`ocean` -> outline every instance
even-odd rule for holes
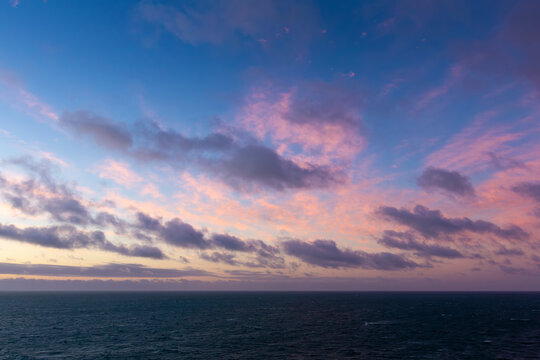
[[[274,292],[260,293],[191,292],[187,293],[0,293],[0,359],[540,359],[540,293],[310,293]]]

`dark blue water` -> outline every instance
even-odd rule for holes
[[[26,294],[0,293],[0,358],[5,359],[540,359],[540,294],[402,293],[42,293]]]

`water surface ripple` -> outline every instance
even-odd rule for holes
[[[540,293],[270,293],[0,293],[0,359],[540,359]]]

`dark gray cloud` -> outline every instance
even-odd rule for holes
[[[143,213],[138,213],[136,217],[136,222],[134,226],[137,230],[150,234],[170,244],[178,247],[204,250],[217,249],[223,249],[228,251],[244,253],[246,258],[241,261],[237,259],[235,254],[224,253],[215,251],[211,253],[201,253],[200,257],[209,261],[240,265],[255,268],[267,268],[280,269],[285,267],[285,260],[281,257],[279,248],[267,244],[260,240],[242,240],[235,236],[227,234],[213,234],[209,235],[176,218],[164,223],[161,218],[155,218]]]
[[[261,268],[282,269],[286,267],[285,260],[281,257],[281,253],[278,247],[266,244],[262,241],[258,240],[254,240],[249,242],[250,246],[255,249],[251,256],[246,260],[242,262],[242,265],[251,268]]]
[[[286,267],[285,259],[280,256],[275,255],[270,258],[268,257],[257,256],[253,259],[249,259],[246,261],[244,261],[240,264],[249,268],[261,268],[278,269],[282,269]]]
[[[175,246],[187,248],[191,248],[206,249],[211,247],[211,242],[205,239],[203,232],[196,230],[189,224],[183,222],[176,218],[165,223],[159,234],[163,240],[168,243]]]
[[[72,186],[55,180],[51,172],[54,167],[49,161],[38,161],[31,157],[25,157],[5,161],[1,163],[15,165],[24,168],[30,177],[20,181],[6,179],[0,186],[3,196],[13,208],[29,215],[48,214],[52,220],[64,223],[83,226],[91,225],[112,226],[119,232],[123,232],[126,223],[114,215],[103,211],[94,216],[88,206],[83,204],[83,201],[76,196]],[[47,196],[43,196],[44,192],[51,193]]]
[[[138,150],[134,151],[144,158],[147,153],[147,159],[167,159],[171,160],[179,156],[183,158],[191,152],[204,152],[218,153],[230,151],[236,146],[234,139],[227,135],[220,133],[212,133],[204,137],[188,137],[171,129],[165,129],[153,122],[144,121],[140,121],[135,124],[134,135],[139,143]]]
[[[436,189],[445,191],[449,193],[463,197],[470,197],[476,195],[473,186],[468,177],[465,176],[456,171],[449,171],[444,169],[432,167],[428,167],[417,180],[418,185],[422,188],[428,190]]]
[[[5,197],[12,205],[24,213],[32,215],[46,213],[55,221],[69,225],[30,228],[22,229],[12,225],[2,226],[0,235],[12,239],[42,246],[66,249],[87,248],[95,248],[123,255],[159,259],[168,258],[158,247],[135,245],[131,246],[117,245],[107,240],[102,231],[83,231],[74,226],[93,227],[103,227],[112,226],[118,234],[126,234],[128,229],[133,238],[150,243],[156,238],[178,247],[204,250],[218,248],[231,251],[248,253],[251,255],[244,265],[251,267],[283,268],[285,263],[277,248],[256,240],[245,241],[228,234],[215,234],[209,235],[204,231],[199,230],[177,218],[164,222],[159,218],[155,218],[143,213],[136,213],[136,222],[131,224],[106,211],[91,212],[91,202],[88,206],[76,197],[70,186],[56,182],[48,169],[31,158],[27,158],[11,162],[24,167],[32,173],[37,174],[37,178],[16,182],[5,180],[1,184]],[[41,194],[43,189],[55,191],[53,197],[45,197]],[[223,257],[219,260],[231,262]]]
[[[237,259],[235,255],[230,257],[230,254],[214,252],[214,254],[201,256],[207,260],[232,264],[234,262],[239,265],[251,268],[259,268],[282,269],[286,266],[285,260],[281,256],[279,248],[267,244],[260,240],[256,240],[244,241],[240,240],[231,242],[230,235],[213,235],[212,239],[219,239],[214,243],[215,247],[222,248],[232,251],[243,253],[242,260]]]
[[[151,246],[135,246],[130,249],[129,249],[127,254],[125,254],[125,255],[137,257],[143,257],[157,259],[163,259],[167,258],[159,248]]]
[[[4,192],[3,196],[4,196],[5,200],[10,204],[13,209],[16,209],[26,214],[35,215],[38,211],[38,209],[34,208],[32,203],[24,196],[12,194],[13,193]]]
[[[527,272],[525,269],[511,266],[505,265],[500,265],[499,268],[504,272],[511,275],[515,275],[527,273]]]
[[[147,246],[140,246],[128,247],[116,245],[108,241],[102,231],[80,231],[76,227],[69,225],[42,227],[33,227],[21,228],[14,225],[6,225],[0,224],[0,237],[8,239],[32,244],[40,246],[61,249],[97,248],[106,251],[114,252],[122,255],[129,256],[145,257],[159,259],[167,258],[158,248]]]
[[[42,159],[38,160],[30,156],[21,157],[10,159],[0,161],[1,167],[12,165],[20,167],[24,169],[34,177],[17,184],[19,192],[30,192],[42,186],[50,192],[60,196],[68,196],[72,195],[72,191],[68,185],[57,182],[54,177],[53,172],[56,168],[53,163],[46,159]]]
[[[417,252],[417,255],[425,257],[438,257],[451,259],[464,257],[458,250],[438,245],[422,243],[415,240],[412,234],[408,233],[397,232],[390,230],[386,230],[379,242],[383,245],[390,248],[396,248],[398,249]]]
[[[79,225],[87,225],[91,220],[91,215],[83,204],[79,200],[72,198],[42,198],[39,205],[42,210],[50,214],[55,221],[66,222]]]
[[[146,214],[138,212],[137,215],[137,222],[134,226],[140,230],[145,231],[153,234],[157,236],[162,240],[174,246],[185,248],[206,249],[212,247],[211,241],[205,238],[205,234],[201,231],[197,230],[192,226],[184,222],[177,218],[175,218],[163,224],[159,218],[154,218]]]
[[[526,165],[521,161],[507,157],[502,156],[496,154],[492,152],[488,152],[489,160],[490,164],[496,169],[501,170],[516,168],[526,168]]]
[[[417,205],[412,212],[404,208],[400,209],[385,206],[378,209],[377,213],[387,219],[415,230],[427,238],[436,238],[441,235],[450,235],[457,234],[468,231],[479,234],[490,234],[501,238],[513,240],[523,240],[529,238],[529,234],[519,227],[515,225],[511,225],[504,229],[490,222],[482,220],[472,220],[468,218],[447,218],[438,210],[431,210],[421,205]]]
[[[281,269],[285,267],[285,260],[281,256],[280,250],[276,247],[265,243],[259,240],[254,240],[251,244],[256,247],[256,257],[254,261],[244,262],[244,266],[255,268],[262,267],[266,268]]]
[[[10,204],[14,208],[26,214],[31,215],[41,214],[45,213],[49,215],[52,220],[69,224],[85,226],[90,224],[109,225],[121,227],[123,222],[114,215],[105,212],[101,212],[98,218],[94,219],[89,210],[81,201],[73,197],[47,197],[33,193],[17,194],[5,192],[4,197]]]
[[[200,254],[200,258],[209,261],[216,263],[224,263],[230,265],[238,265],[238,261],[235,259],[235,255],[233,254],[224,253],[216,252],[211,252],[213,253],[209,254],[204,253]]]
[[[250,145],[240,148],[233,152],[232,156],[228,157],[214,167],[227,182],[240,187],[245,181],[266,186],[274,189],[281,190],[289,188],[316,188],[327,187],[339,181],[339,175],[335,174],[329,169],[324,167],[311,165],[307,167],[301,167],[292,161],[283,158],[272,149],[258,145]]]
[[[153,122],[138,122],[131,130],[126,124],[118,124],[88,112],[76,112],[74,113],[64,113],[61,118],[61,123],[75,133],[89,136],[99,144],[118,151],[139,161],[154,161],[165,162],[174,167],[195,166],[222,178],[228,183],[234,186],[248,189],[255,185],[279,190],[299,188],[327,187],[341,180],[343,174],[334,172],[331,168],[306,164],[301,166],[290,160],[284,158],[274,150],[260,144],[242,143],[228,135],[220,133],[212,133],[202,138],[185,136],[171,129],[165,129]]]
[[[177,218],[175,218],[167,222],[163,223],[161,219],[139,212],[136,217],[136,222],[133,226],[140,231],[147,232],[172,245],[185,248],[191,248],[204,250],[217,248],[235,252],[241,252],[250,254],[256,256],[249,261],[242,264],[252,267],[261,267],[280,268],[284,266],[284,260],[279,256],[280,252],[278,248],[267,244],[260,240],[242,240],[235,236],[227,234],[213,234],[208,236],[205,232],[199,230]],[[222,260],[226,258],[217,256],[216,255],[215,260]],[[205,255],[204,259],[212,261],[209,255]]]
[[[177,278],[189,276],[208,276],[213,275],[207,271],[188,268],[183,270],[158,268],[152,268],[137,264],[120,264],[114,263],[105,265],[85,267],[60,265],[38,264],[28,264],[0,263],[0,274],[7,275],[30,275],[60,277],[84,277],[107,278]]]
[[[60,118],[60,124],[78,135],[91,138],[97,143],[107,147],[123,150],[127,150],[132,146],[133,142],[131,134],[120,124],[116,124],[105,118],[99,116],[87,111],[79,111],[75,112],[65,112]]]
[[[156,259],[167,259],[168,257],[158,248],[153,246],[143,245],[137,245],[129,247],[121,245],[116,245],[106,241],[100,244],[100,249],[103,250],[117,253],[125,256],[136,257],[140,257]]]
[[[408,260],[399,255],[385,252],[379,253],[368,253],[361,251],[355,251],[347,249],[339,249],[334,241],[330,240],[316,240],[312,242],[307,242],[294,239],[282,242],[286,254],[296,257],[309,264],[326,268],[355,268],[359,267],[368,269],[387,270],[392,270],[409,269],[418,267],[418,264]]]
[[[20,228],[14,225],[4,225],[0,224],[0,236],[5,238],[52,248],[64,249],[83,248],[88,247],[92,244],[102,242],[102,232],[91,232],[87,233],[79,231],[74,227],[68,225],[62,226],[36,227]]]
[[[532,199],[537,202],[540,203],[540,182],[522,182],[512,187],[512,190],[517,193],[525,197]]]
[[[505,246],[501,246],[495,253],[496,255],[511,256],[520,256],[524,255],[524,251],[518,248],[506,248]]]
[[[252,243],[248,243],[234,236],[226,234],[213,234],[211,238],[213,243],[218,247],[223,248],[227,250],[234,251],[247,252],[251,252],[256,250],[256,246]]]
[[[31,243],[42,246],[65,249],[86,248],[92,247],[107,251],[115,252],[127,256],[144,257],[158,259],[167,258],[159,248],[150,246],[135,246],[129,247],[116,245],[106,240],[104,233],[100,231],[82,231],[72,225],[83,226],[92,225],[102,227],[111,226],[115,228],[118,233],[123,233],[128,224],[117,216],[101,210],[94,216],[82,201],[76,198],[71,186],[56,181],[50,171],[55,168],[48,162],[44,161],[40,162],[30,157],[26,157],[1,162],[5,164],[9,164],[21,167],[36,177],[19,181],[4,180],[1,185],[4,197],[13,207],[26,214],[33,215],[45,213],[49,215],[52,220],[70,225],[42,227],[19,228],[13,225],[0,225],[0,235],[15,240]],[[43,190],[53,193],[51,197],[42,196]]]
[[[156,232],[161,230],[162,228],[161,219],[159,218],[154,218],[148,215],[141,212],[138,212],[136,216],[137,218],[137,222],[136,226],[145,231]]]
[[[127,225],[125,221],[110,213],[103,211],[99,211],[96,215],[92,221],[96,225],[103,226],[107,226],[109,225],[114,227],[118,232],[123,233]]]

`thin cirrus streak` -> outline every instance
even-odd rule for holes
[[[35,95],[24,88],[19,79],[11,73],[0,69],[0,97],[10,102],[20,104],[26,112],[39,119],[44,119],[53,123],[57,122],[59,118],[58,114],[51,108],[51,106],[44,102]]]

